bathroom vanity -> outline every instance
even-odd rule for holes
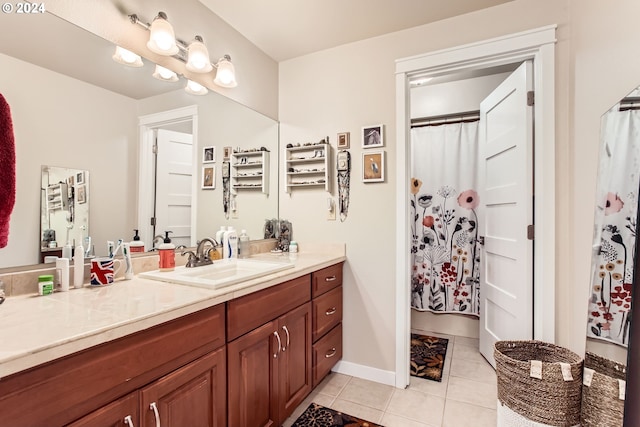
[[[23,333],[34,327],[33,322],[49,317],[50,321],[41,325],[42,332],[26,335],[22,345],[11,345],[0,353],[0,416],[14,426],[173,426],[177,425],[210,426],[253,426],[280,425],[342,357],[342,264],[345,259],[343,251],[339,254],[300,254],[293,268],[216,290],[211,290],[139,278],[98,289],[85,288],[47,297],[17,297],[2,306],[23,316]],[[20,340],[19,321],[9,325],[8,339]],[[71,321],[66,334],[56,328],[55,319]],[[66,316],[59,315],[62,308],[68,309]]]

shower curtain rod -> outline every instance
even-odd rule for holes
[[[411,119],[411,128],[430,126],[436,126],[446,124],[462,123],[478,121],[480,117],[480,113],[478,109],[473,111],[470,111],[459,113],[417,118]]]
[[[624,97],[620,102],[619,107],[619,111],[636,110],[640,109],[640,97]]]

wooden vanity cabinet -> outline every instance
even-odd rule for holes
[[[340,263],[312,273],[313,320],[312,377],[312,387],[316,387],[342,357],[342,326],[343,300],[342,284],[343,280],[342,269],[343,264]]]
[[[227,312],[227,319],[240,317],[245,320],[239,324],[227,323],[233,329],[244,329],[248,327],[252,330],[227,344],[228,358],[228,426],[248,427],[267,426],[280,426],[284,421],[311,391],[312,373],[311,361],[312,327],[310,295],[310,276],[304,276],[229,302]],[[273,319],[260,325],[266,314]],[[236,336],[238,331],[230,331],[229,336]]]
[[[140,425],[133,409],[131,394],[136,395],[141,389],[171,373],[179,372],[191,363],[224,347],[225,341],[225,306],[221,304],[79,352],[4,378],[0,379],[0,420],[11,420],[11,427],[32,426],[57,427],[77,422],[79,426],[84,425],[127,426],[123,420],[130,415],[136,427]],[[225,393],[215,398],[224,399],[214,404],[223,411],[226,406]],[[105,423],[82,424],[84,417],[92,417]],[[109,417],[116,413],[114,423],[109,422]],[[142,415],[142,408],[138,407],[138,415]],[[120,416],[123,423],[117,424]],[[219,366],[224,370],[224,363]]]

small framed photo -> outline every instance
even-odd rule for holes
[[[368,151],[362,153],[362,181],[366,183],[373,182],[384,182],[385,178],[385,151]]]
[[[232,151],[232,147],[230,146],[225,146],[223,149],[223,160],[230,160],[231,155]]]
[[[215,146],[209,146],[203,148],[203,157],[202,162],[205,163],[211,163],[215,162]]]
[[[362,147],[365,148],[384,147],[384,125],[381,124],[379,125],[366,126],[362,128]]]
[[[73,187],[74,185],[75,179],[75,175],[72,175],[67,178],[67,183],[68,187]]]
[[[79,185],[84,184],[85,182],[84,170],[76,173],[76,184]]]
[[[337,148],[340,149],[349,149],[350,141],[350,134],[349,132],[345,132],[343,133],[338,133],[337,141]]]
[[[215,166],[207,166],[202,168],[202,189],[215,189]]]
[[[83,204],[86,203],[86,185],[79,185],[77,188],[77,200],[79,204]]]

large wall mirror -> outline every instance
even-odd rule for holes
[[[631,345],[630,339],[632,315],[632,292],[636,278],[635,271],[637,253],[636,242],[640,176],[640,89],[635,89],[603,115],[601,122],[601,139],[596,194],[595,219],[585,362],[585,373],[589,372],[588,384],[582,395],[599,400],[601,410],[591,411],[592,405],[583,408],[583,415],[592,413],[582,424],[587,426],[606,425],[622,425],[624,400],[620,398],[626,386],[628,353]]]
[[[57,245],[81,238],[71,233],[82,232],[91,236],[96,255],[106,254],[106,241],[131,241],[140,221],[148,220],[139,216],[140,117],[193,106],[197,111],[197,123],[159,123],[154,129],[194,135],[188,184],[193,190],[193,209],[197,210],[194,232],[195,239],[214,235],[221,225],[234,225],[238,230],[246,229],[253,240],[261,238],[265,219],[278,218],[278,122],[217,93],[195,96],[184,92],[185,79],[172,83],[153,79],[154,65],[145,60],[142,68],[126,67],[112,60],[115,45],[50,13],[25,17],[15,14],[3,15],[0,36],[0,90],[11,107],[17,151],[17,191],[16,204],[11,217],[12,232],[8,246],[0,250],[0,268],[39,264],[44,240],[53,240],[49,226],[41,229],[42,209],[47,207],[43,196],[42,165],[86,172],[92,179],[85,184],[85,203],[76,202],[72,206],[86,208],[87,220],[86,231],[79,226],[56,232],[55,241]],[[225,147],[248,149],[264,147],[270,152],[269,192],[247,191],[237,194],[234,214],[226,218],[223,209],[222,163]],[[204,147],[216,147],[213,162],[205,154]],[[205,167],[213,174],[213,180],[203,186]],[[149,249],[155,236],[141,235]],[[157,235],[167,230],[169,225],[157,230]]]

